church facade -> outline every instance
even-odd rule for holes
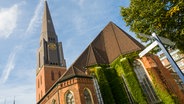
[[[90,104],[94,103],[95,104],[97,103],[97,100],[93,83],[92,77],[87,75],[83,72],[81,70],[77,69],[74,67],[67,70],[66,69],[66,65],[63,53],[62,44],[61,42],[58,42],[57,36],[55,32],[54,27],[48,6],[47,1],[45,1],[44,13],[43,17],[42,26],[42,30],[40,40],[40,46],[37,53],[38,61],[37,65],[36,78],[36,102],[39,104],[75,104],[83,104],[85,103]]]
[[[145,47],[113,23],[111,22],[106,26],[90,44],[74,63],[67,69],[65,60],[63,52],[62,43],[58,41],[47,2],[45,1],[43,18],[42,21],[42,29],[40,39],[40,45],[37,54],[36,86],[36,103],[39,104],[132,104],[136,103],[147,104],[145,103],[151,104],[171,102],[173,103],[177,102],[182,103],[184,102],[184,96],[183,92],[179,88],[169,72],[161,63],[157,56],[150,54],[148,54],[142,58],[134,57],[132,62],[129,54],[140,52]],[[164,97],[160,93],[161,90],[164,91]],[[115,77],[110,76],[112,73]],[[167,99],[163,98],[167,96]]]

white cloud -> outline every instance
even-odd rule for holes
[[[26,30],[26,34],[30,33],[30,32],[34,31],[35,27],[38,26],[39,23],[41,23],[41,18],[40,14],[42,14],[43,0],[40,0],[39,4],[37,6],[33,16],[32,19],[31,19],[27,29]]]
[[[15,57],[18,51],[20,50],[21,46],[16,46],[10,54],[8,58],[7,63],[4,69],[0,78],[0,85],[2,82],[2,84],[6,82],[9,76],[11,71],[14,69],[15,63]]]
[[[16,23],[18,18],[19,8],[18,10],[18,5],[14,4],[16,5],[11,6],[13,7],[0,9],[0,38],[8,38],[16,27],[17,24]]]

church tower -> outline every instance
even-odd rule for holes
[[[36,80],[36,99],[38,102],[53,85],[61,76],[66,70],[66,64],[63,53],[62,44],[61,42],[58,42],[58,40],[54,27],[49,9],[47,2],[48,1],[45,1],[44,6],[44,12],[42,20],[42,29],[40,39],[40,44],[39,48],[37,52],[37,61]]]

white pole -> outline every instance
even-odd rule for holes
[[[156,41],[157,41],[159,46],[162,50],[168,59],[171,65],[176,72],[179,76],[183,83],[184,83],[184,76],[180,69],[169,53],[164,46],[158,36],[154,33],[152,35]]]

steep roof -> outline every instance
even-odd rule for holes
[[[82,71],[74,66],[73,66],[69,68],[62,76],[59,81],[61,82],[62,81],[75,77],[80,77],[91,78],[91,76],[87,75]]]
[[[136,51],[145,49],[144,48],[144,46],[137,41],[124,31],[112,22],[110,22],[98,35],[90,44],[85,50],[74,63],[71,67],[75,67],[79,69],[84,71],[86,66],[90,66],[96,64],[108,64],[115,60],[118,56],[122,54],[122,55],[130,53]]]
[[[44,12],[42,20],[42,34],[51,35],[56,35],[54,27],[52,20],[52,19],[49,9],[47,2],[46,0],[44,3]]]
[[[51,88],[38,103],[42,101],[51,90],[59,83],[66,80],[76,77],[93,78],[83,72],[86,70],[85,69],[85,67],[97,64],[108,64],[115,60],[119,55],[122,55],[130,53],[136,51],[143,50],[144,48],[144,46],[125,32],[112,22],[110,22],[98,35],[90,44],[85,50],[74,63],[61,77]]]

